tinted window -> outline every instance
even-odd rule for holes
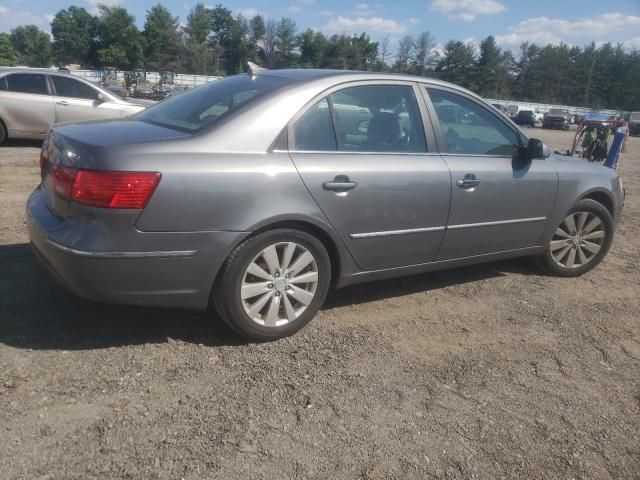
[[[98,95],[98,91],[90,86],[71,78],[53,75],[52,78],[57,96],[86,99],[96,100]]]
[[[275,90],[291,82],[286,79],[261,75],[252,77],[246,74],[241,74],[214,81],[200,87],[170,98],[136,115],[136,119],[189,132],[195,132],[206,128],[231,112],[245,107],[264,94]]]
[[[295,150],[320,151],[336,151],[336,142],[331,113],[327,99],[323,99],[310,109],[295,123],[294,130]]]
[[[347,151],[376,152],[426,152],[426,145],[423,127],[419,111],[412,87],[395,85],[374,85],[348,88],[335,93],[330,96],[335,114],[335,127],[339,150]]]
[[[516,151],[519,144],[516,132],[509,127],[495,114],[477,103],[462,96],[436,89],[428,89],[429,95],[434,106],[449,153],[460,154],[505,155],[512,156]]]
[[[7,85],[9,91],[16,92],[48,95],[48,91],[46,83],[45,76],[41,74],[12,74],[7,76]]]

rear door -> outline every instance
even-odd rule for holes
[[[55,121],[55,114],[53,101],[45,75],[41,73],[11,73],[6,76],[0,91],[1,110],[2,118],[7,128],[9,137],[37,137],[44,136],[50,127]]]
[[[120,117],[120,109],[114,104],[108,102],[104,102],[98,99],[99,90],[83,82],[68,76],[56,75],[50,75],[54,95],[56,123],[73,121],[90,120],[109,118],[116,118]]]
[[[445,163],[435,150],[435,141],[430,128],[425,135],[426,112],[419,102],[417,86],[410,82],[365,82],[336,88],[304,110],[292,123],[289,133],[290,155],[311,194],[339,234],[358,265],[365,270],[383,269],[430,262],[434,259],[442,239],[448,213],[451,190],[450,175]]]
[[[521,249],[538,245],[554,205],[558,186],[558,176],[551,164],[543,159],[537,159],[529,162],[518,160],[518,150],[525,140],[519,131],[489,107],[482,104],[472,97],[447,88],[429,87],[428,93],[434,118],[438,119],[439,133],[442,155],[451,171],[452,179],[451,208],[446,232],[437,260],[444,260]]]

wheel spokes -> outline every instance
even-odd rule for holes
[[[593,232],[583,235],[583,240],[590,240],[604,238],[605,236],[605,232],[601,230]]]
[[[564,223],[567,227],[570,234],[574,234],[575,231],[576,233],[576,227],[574,219],[574,214],[570,214],[565,220]]]
[[[263,293],[271,291],[270,282],[260,282],[258,283],[244,283],[241,288],[241,297],[243,300],[255,297]]]
[[[318,265],[312,253],[302,245],[295,242],[279,242],[266,247],[247,265],[240,288],[240,296],[246,313],[254,322],[267,327],[277,327],[296,320],[307,308],[315,297],[319,279]]]
[[[269,272],[272,276],[278,272],[279,268],[279,263],[277,251],[275,245],[272,245],[263,250],[262,256],[267,264]]]
[[[568,245],[567,240],[563,239],[561,240],[554,240],[550,242],[550,249],[552,252],[557,250]]]
[[[594,216],[595,217],[591,220],[589,222],[585,227],[583,230],[583,233],[589,233],[591,232],[600,225],[602,224],[602,222],[598,217]]]
[[[600,245],[587,241],[583,241],[581,244],[582,247],[591,253],[595,255],[596,254],[600,251],[601,247]]]

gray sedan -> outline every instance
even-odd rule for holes
[[[58,123],[83,120],[93,120],[124,117],[140,111],[146,107],[128,102],[87,81],[62,72],[43,69],[19,68],[0,68],[0,145],[8,138],[42,139],[53,124]]]
[[[330,289],[350,284],[520,256],[535,256],[546,271],[564,277],[578,276],[596,266],[608,252],[625,198],[620,180],[615,170],[552,154],[541,141],[528,138],[518,127],[473,93],[441,81],[409,76],[343,71],[254,69],[248,73],[226,78],[171,98],[128,119],[52,127],[42,147],[41,183],[28,200],[28,229],[35,252],[52,273],[77,294],[96,301],[203,309],[213,304],[225,321],[240,334],[255,340],[275,339],[295,333],[316,315]]]

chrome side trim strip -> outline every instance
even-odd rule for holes
[[[475,223],[467,224],[449,225],[447,229],[453,230],[469,228],[491,226],[503,225],[512,224],[533,222],[537,222],[546,220],[546,217],[534,217],[532,218],[527,218],[507,220],[487,222]]]
[[[376,232],[358,233],[349,235],[351,239],[355,239],[390,236],[418,233],[433,232],[448,230],[454,230],[477,227],[493,226],[542,221],[546,220],[546,217],[536,217],[532,218],[527,218],[507,220],[477,223],[452,225],[448,226],[429,227],[412,229],[386,231]]]
[[[123,258],[127,259],[138,258],[166,258],[191,257],[197,254],[199,250],[169,251],[152,251],[130,252],[104,251],[89,251],[79,250],[64,246],[49,238],[46,238],[46,242],[53,247],[66,253],[82,257],[95,258]]]
[[[348,235],[353,239],[359,239],[363,238],[380,237],[408,234],[429,232],[444,231],[446,227],[444,226],[439,226],[437,227],[429,227],[412,229],[398,230],[376,232],[372,232],[352,234]]]

